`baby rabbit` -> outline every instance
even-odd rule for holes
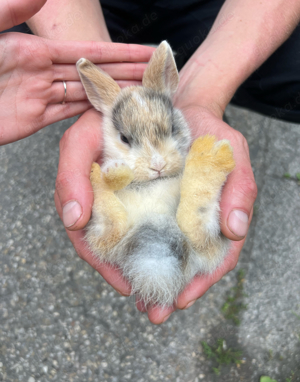
[[[93,163],[90,177],[94,192],[94,202],[91,219],[86,232],[86,240],[91,250],[102,261],[118,266],[132,285],[132,292],[138,294],[145,303],[154,303],[164,306],[172,305],[177,296],[197,273],[212,273],[223,261],[229,247],[229,241],[220,233],[219,218],[219,199],[221,190],[227,175],[235,168],[231,146],[227,140],[218,141],[212,136],[199,137],[192,145],[189,128],[181,112],[172,105],[171,97],[177,89],[179,78],[172,51],[167,42],[163,41],[153,54],[143,76],[143,86],[132,86],[121,89],[109,75],[84,58],[77,61],[77,68],[88,98],[94,107],[103,114],[104,160],[103,166]]]

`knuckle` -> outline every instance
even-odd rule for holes
[[[56,179],[55,187],[57,192],[70,187],[74,182],[74,181],[78,176],[78,174],[76,172],[72,171],[61,171],[63,172],[59,172]]]
[[[98,62],[101,62],[103,57],[103,49],[102,44],[98,43],[100,42],[93,41],[91,42],[90,51],[90,55],[96,57]]]
[[[83,147],[90,151],[97,151],[101,148],[100,130],[98,126],[95,128],[90,126],[80,125],[80,118],[77,122],[64,132],[59,144],[60,151],[61,153],[69,149],[74,151],[75,147]]]
[[[241,145],[246,153],[247,153],[249,159],[250,161],[250,155],[249,146],[247,141],[245,137],[240,133],[241,135],[240,139],[241,143]]]
[[[83,255],[80,251],[76,250],[76,252],[78,256],[81,260],[84,260],[84,256]]]
[[[245,152],[249,155],[249,148],[247,140],[242,133],[236,130],[234,130],[234,139],[239,147],[242,147]]]
[[[237,259],[232,259],[229,263],[228,267],[228,271],[230,272],[234,270],[236,268],[238,261]]]
[[[70,142],[71,141],[73,137],[73,132],[72,134],[73,127],[71,127],[65,131],[59,143],[59,148],[61,153],[67,146],[69,141]]]
[[[247,168],[243,168],[239,170],[239,176],[240,180],[237,185],[235,191],[240,194],[241,194],[254,202],[257,196],[258,191],[256,183],[254,179],[253,172]]]
[[[227,269],[227,273],[233,271],[237,265],[239,257],[238,257],[234,255],[234,257],[232,254],[228,256],[227,261],[226,267]]]
[[[246,178],[242,184],[241,185],[242,192],[249,197],[254,200],[256,199],[258,191],[257,188],[257,186],[254,180],[252,179]]]

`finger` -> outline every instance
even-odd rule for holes
[[[110,76],[116,80],[126,80],[141,81],[145,69],[147,65],[143,63],[111,63],[109,64],[98,64],[98,66],[108,73]],[[69,81],[80,81],[79,77],[78,72],[75,65],[70,64],[54,64],[53,67],[53,75],[54,81],[62,80]]]
[[[141,300],[139,296],[136,296],[136,306],[139,311],[143,313],[145,313],[147,310],[147,308],[143,301]]]
[[[70,118],[83,113],[92,107],[88,101],[80,101],[78,102],[70,102],[63,105],[61,104],[52,104],[48,105],[44,114],[42,117],[35,122],[43,121],[43,127],[65,119]]]
[[[161,324],[167,321],[167,320],[175,310],[175,308],[174,306],[168,307],[163,307],[165,308],[155,305],[151,306],[150,306],[147,311],[149,320],[154,324]]]
[[[206,293],[208,289],[216,283],[226,274],[230,271],[235,268],[239,257],[240,252],[244,244],[245,239],[240,241],[232,242],[232,246],[229,253],[225,259],[223,264],[211,275],[197,275],[192,281],[178,297],[176,307],[179,309],[186,309],[193,305],[196,300],[201,297]]]
[[[86,93],[81,83],[76,81],[66,81],[66,98],[65,95],[65,90],[64,85],[62,80],[57,82],[53,82],[50,89],[48,101],[49,104],[61,104],[63,101],[68,102],[77,102],[82,101],[87,99]],[[141,85],[141,81],[117,81],[119,86],[123,88],[127,86],[137,86]],[[70,112],[71,110],[64,108],[60,108],[60,115],[66,111]],[[50,113],[51,108],[48,112]],[[74,114],[76,115],[80,113]]]
[[[58,82],[54,82],[51,86],[50,93],[49,101],[48,99],[49,104],[53,104],[62,103],[63,101],[68,102],[75,102],[82,101],[87,99],[86,93],[80,81],[66,81],[66,98],[65,95],[65,90],[64,85],[62,80]]]
[[[7,144],[15,141],[29,136],[35,133],[44,127],[64,119],[70,118],[83,113],[92,107],[88,101],[82,101],[80,102],[68,103],[64,105],[48,105],[44,113],[40,117],[36,117],[33,121],[26,125],[22,126],[22,130],[18,131],[19,135],[16,135],[16,131],[13,130],[5,136],[2,140],[1,144]]]
[[[131,293],[131,289],[130,285],[126,279],[125,280],[120,271],[105,263],[101,263],[97,257],[91,253],[87,247],[86,243],[84,239],[84,230],[77,231],[73,231],[66,230],[67,234],[75,249],[80,258],[85,261],[101,274],[101,275],[117,292],[124,296],[129,296]],[[63,214],[59,198],[56,191],[54,197],[57,211],[61,219]]]
[[[62,63],[76,63],[79,59],[83,57],[88,59],[94,63],[130,62],[148,62],[152,54],[155,49],[151,47],[133,44],[127,44],[103,42],[86,42],[62,41],[48,40],[44,39],[44,41],[47,45],[49,49],[51,59],[55,64]]]
[[[116,81],[121,88],[123,88],[129,86],[141,86],[142,84],[142,82],[140,81]]]
[[[60,155],[56,185],[56,189],[60,202],[63,211],[62,218],[65,227],[71,230],[78,230],[84,228],[90,219],[93,200],[93,190],[90,181],[90,172],[92,163],[96,161],[100,155],[102,144],[102,138],[101,127],[102,119],[99,113],[92,109],[82,115],[76,123],[67,130],[60,141]]]
[[[115,63],[117,64],[102,64],[98,65],[101,69],[107,72],[110,76],[116,80],[124,80],[137,81],[141,81],[145,70],[147,66],[147,64],[141,63],[125,63],[119,64]]]
[[[251,220],[251,213],[257,194],[257,189],[251,165],[247,143],[243,136],[238,135],[236,141],[232,140],[231,142],[233,149],[236,166],[232,173],[230,175],[223,189],[220,203],[221,213],[220,219],[222,233],[228,238],[232,240],[241,240],[246,236]]]
[[[26,21],[40,10],[46,2],[46,0],[34,0],[36,1],[28,0],[6,0],[6,2],[1,2],[0,23],[0,31],[8,29],[16,25],[18,25]]]

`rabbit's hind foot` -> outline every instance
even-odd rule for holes
[[[179,226],[182,231],[189,239],[193,247],[196,252],[202,252],[206,248],[210,240],[214,240],[218,238],[220,234],[219,215],[219,199],[221,190],[224,183],[229,172],[233,170],[235,164],[231,147],[228,141],[224,140],[220,141],[216,141],[215,137],[207,135],[197,139],[193,144],[187,158],[182,180],[181,185],[181,196],[176,218]]]
[[[233,157],[233,152],[230,144],[228,140],[215,141],[217,140],[214,136],[206,135],[197,139],[193,144],[188,155],[185,168],[185,172],[191,172],[196,171],[200,174],[204,172],[213,171],[215,176],[218,172],[227,175],[233,170],[235,164]]]

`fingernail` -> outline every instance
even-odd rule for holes
[[[191,301],[184,307],[184,309],[188,309],[190,307],[195,303],[196,299]]]
[[[167,322],[167,320],[171,315],[173,313],[171,313],[165,317],[162,322],[163,324],[166,320]]]
[[[243,237],[247,234],[248,228],[248,220],[249,220],[248,216],[245,212],[238,210],[232,210],[230,214],[228,220],[228,226],[232,233],[236,235],[236,236]]]
[[[73,226],[78,220],[82,214],[82,208],[80,204],[76,201],[71,201],[66,204],[63,208],[63,222],[65,227],[67,228]]]

